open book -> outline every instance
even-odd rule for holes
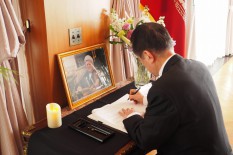
[[[144,113],[146,108],[146,106],[141,104],[136,104],[132,101],[128,100],[129,94],[126,94],[114,102],[110,104],[108,104],[100,108],[99,108],[92,110],[92,115],[91,113],[88,117],[92,119],[97,121],[101,121],[102,123],[117,129],[126,133],[127,133],[125,127],[124,129],[123,121],[123,117],[119,115],[118,111],[119,112],[122,108],[134,108],[135,111],[140,113]],[[152,85],[150,83],[140,87],[142,88],[138,91],[144,96],[147,96],[148,92]]]

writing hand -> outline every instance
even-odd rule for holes
[[[129,96],[129,100],[133,101],[132,100],[137,104],[137,103],[142,104],[143,104],[143,96],[139,91],[138,93],[139,89],[131,89],[130,92]]]
[[[133,95],[137,94],[137,93],[140,89],[141,87],[137,89],[131,89],[130,94]]]

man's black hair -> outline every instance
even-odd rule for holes
[[[174,42],[165,27],[160,24],[152,22],[148,23],[144,23],[136,27],[136,29],[134,30],[130,39],[131,41],[133,50],[136,55],[141,56],[143,51],[146,50],[153,52],[161,53],[161,52],[174,46]]]

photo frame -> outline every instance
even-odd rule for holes
[[[73,109],[91,100],[96,98],[105,93],[115,88],[115,82],[113,76],[112,70],[110,64],[108,52],[105,44],[100,44],[92,46],[72,51],[62,53],[57,55],[60,69],[65,90],[69,105],[70,108]]]

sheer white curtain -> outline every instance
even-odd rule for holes
[[[233,0],[229,0],[228,11],[227,27],[227,31],[226,44],[226,55],[230,55],[231,54],[232,56],[233,52]]]
[[[120,44],[116,44],[118,45],[111,45],[110,48],[110,59],[113,70],[113,72],[115,79],[116,82],[122,81],[127,79],[128,78],[133,76],[133,72],[131,67],[130,66],[130,56],[128,50],[123,48],[124,47]],[[121,18],[133,16],[133,17],[138,18],[140,17],[140,9],[139,11],[140,0],[112,0],[112,7],[117,13]]]
[[[194,0],[189,0],[185,2],[186,6],[186,23],[185,21],[186,27],[186,46],[187,58],[196,59],[196,37],[195,32],[196,34],[195,27],[195,11]]]
[[[218,57],[221,57],[225,55],[226,47],[225,48],[226,40],[226,31],[228,0],[196,0],[194,1],[195,11],[195,19],[194,30],[195,34],[194,38],[195,47],[194,52],[196,53],[190,53],[193,51],[189,50],[188,49],[189,54],[188,52],[189,57],[201,61],[207,65],[211,65]]]

